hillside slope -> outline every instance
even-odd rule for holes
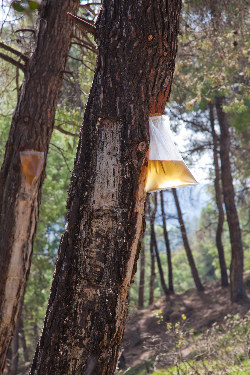
[[[191,289],[181,294],[176,294],[168,299],[162,298],[151,307],[143,310],[132,312],[129,316],[126,327],[122,350],[122,355],[120,359],[119,369],[124,371],[129,368],[138,364],[156,357],[160,352],[168,352],[173,344],[166,333],[166,328],[168,323],[174,324],[181,321],[184,315],[185,323],[185,329],[192,329],[195,335],[204,332],[215,323],[222,323],[226,315],[230,314],[234,315],[238,313],[240,316],[244,316],[250,309],[250,300],[246,301],[240,305],[230,303],[229,288],[221,288],[219,281],[217,281],[206,285],[206,289],[204,293],[199,293],[195,289]],[[250,272],[245,274],[246,286],[249,293],[250,289]]]

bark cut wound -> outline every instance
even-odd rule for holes
[[[98,119],[97,125],[98,131],[98,137],[100,141],[98,149],[96,161],[97,169],[96,179],[95,181],[93,197],[93,204],[95,209],[104,208],[116,207],[117,205],[119,186],[121,174],[121,164],[120,160],[121,154],[121,138],[122,122],[111,122],[107,120]]]

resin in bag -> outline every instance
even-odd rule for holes
[[[150,141],[149,154],[145,191],[148,192],[164,189],[196,184],[197,182],[185,164],[181,156],[173,142],[169,124],[168,117],[164,116],[157,116],[149,118]]]

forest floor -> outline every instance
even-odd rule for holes
[[[219,280],[218,281],[205,285],[205,292],[200,293],[193,289],[188,290],[181,294],[177,293],[166,300],[166,298],[161,298],[149,308],[135,311],[130,313],[127,322],[122,348],[122,354],[118,373],[124,373],[125,370],[141,363],[146,363],[152,359],[154,359],[162,353],[170,350],[173,345],[166,327],[175,327],[178,322],[185,323],[185,330],[192,330],[193,335],[198,335],[206,331],[216,323],[222,324],[225,316],[230,314],[234,317],[237,313],[241,317],[245,315],[250,309],[250,301],[248,300],[241,304],[232,304],[230,301],[229,288],[221,288]],[[250,287],[250,272],[245,274],[245,283],[249,297]],[[187,346],[182,354],[187,357],[192,349],[192,347]]]

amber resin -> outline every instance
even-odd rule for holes
[[[22,170],[26,178],[27,182],[31,185],[37,181],[42,171],[44,162],[44,154],[45,153],[34,150],[27,150],[20,152],[20,156],[22,168]]]
[[[145,190],[147,192],[164,189],[177,187],[181,186],[197,184],[197,182],[183,161],[175,161],[149,160],[148,163]]]

